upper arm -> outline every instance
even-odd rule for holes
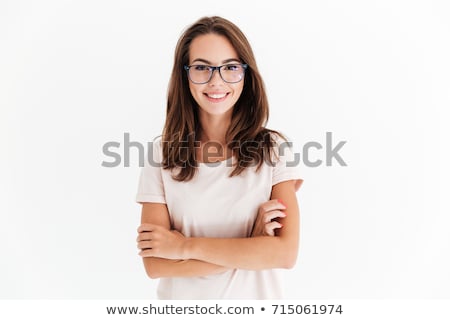
[[[286,206],[285,212],[287,217],[280,219],[276,219],[284,226],[275,232],[282,239],[287,249],[293,252],[298,250],[300,220],[298,204],[296,194],[303,182],[296,158],[292,148],[291,143],[278,136],[274,136],[278,147],[275,151],[277,158],[276,164],[273,168],[272,179],[272,186],[271,199],[280,199]]]
[[[171,229],[169,214],[166,204],[162,203],[144,202],[146,203],[142,203],[141,224],[147,223],[159,225],[164,227],[168,229]]]
[[[298,203],[296,195],[297,184],[296,180],[287,180],[289,181],[284,181],[277,184],[272,187],[271,199],[280,199],[285,204],[286,208],[284,211],[287,217],[277,220],[284,226],[276,231],[276,235],[282,239],[285,250],[290,253],[291,258],[289,260],[291,261],[291,265],[295,264],[297,256],[299,243],[300,216]]]
[[[154,257],[144,257],[143,260],[145,269],[148,276],[153,279],[163,277],[181,277],[202,276],[224,272],[226,268],[201,261],[193,260],[172,260]],[[147,223],[159,225],[171,230],[171,225],[167,205],[163,203],[142,203],[142,210],[141,223]]]
[[[150,149],[143,167],[140,174],[136,198],[136,202],[142,204],[142,215],[141,222],[165,225],[169,220],[169,216],[165,198],[163,172],[162,166],[157,165],[153,165],[153,163],[160,164],[162,160],[161,148],[161,144],[160,140],[155,140]]]
[[[146,202],[142,203],[141,224],[147,223],[159,225],[164,227],[170,230],[170,220],[167,205],[163,203],[152,203]],[[165,259],[149,257],[144,257],[143,261],[146,273],[151,278],[157,278],[161,276],[161,270],[167,263]]]

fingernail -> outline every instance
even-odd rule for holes
[[[281,199],[278,199],[278,202],[282,204],[283,206],[287,207]]]

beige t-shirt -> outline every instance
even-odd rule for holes
[[[215,163],[199,163],[198,171],[194,178],[187,182],[179,182],[172,179],[170,171],[161,168],[161,139],[155,140],[149,153],[152,161],[147,161],[141,172],[136,200],[140,203],[147,202],[166,203],[172,227],[187,237],[196,237],[235,238],[250,237],[259,206],[270,199],[272,186],[283,181],[296,180],[299,187],[301,179],[292,151],[282,139],[277,137],[278,148],[273,148],[280,158],[274,163],[264,163],[258,172],[255,167],[247,168],[241,175],[230,178],[229,175],[232,170],[230,159]],[[159,299],[282,299],[282,280],[278,269],[261,270],[257,271],[237,269],[233,269],[217,275],[194,277],[182,277],[160,278],[157,293]]]

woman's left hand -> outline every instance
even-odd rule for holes
[[[141,249],[139,255],[143,257],[156,257],[170,259],[185,259],[185,250],[186,238],[179,232],[175,230],[168,230],[162,226],[151,224],[141,224],[138,229],[139,234],[137,238],[138,248]]]
[[[287,208],[280,200],[275,199],[262,203],[258,209],[257,219],[255,220],[252,232],[252,237],[263,236],[275,236],[276,230],[282,228],[282,225],[277,219],[286,217],[286,213],[283,211]]]

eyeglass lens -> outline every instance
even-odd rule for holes
[[[241,81],[243,77],[245,70],[243,66],[239,64],[232,64],[228,65],[224,65],[219,67],[215,67],[204,65],[194,65],[190,66],[188,70],[191,81],[198,84],[202,83],[206,83],[210,81],[215,70],[218,69],[221,77],[225,82],[231,83],[235,83]]]

